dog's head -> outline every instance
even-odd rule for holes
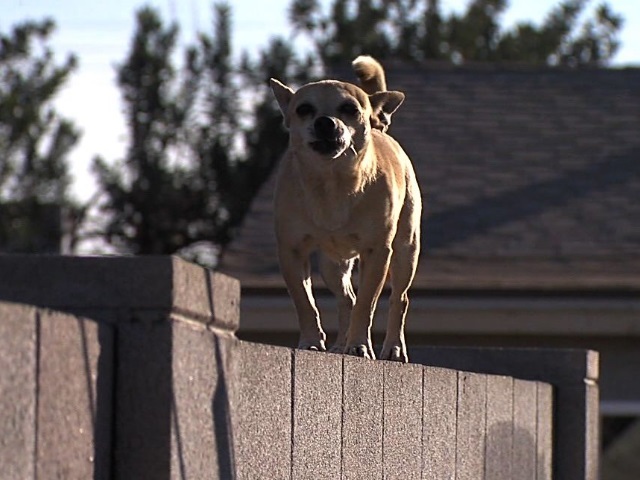
[[[306,84],[295,92],[290,88],[275,79],[271,79],[271,86],[284,117],[284,122],[290,133],[290,145],[295,149],[308,155],[318,156],[334,159],[350,153],[356,155],[364,149],[368,141],[372,125],[376,126],[382,113],[390,117],[404,100],[404,93],[392,91],[379,92],[369,95],[357,86],[343,82],[328,80]]]

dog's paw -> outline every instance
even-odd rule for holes
[[[353,345],[345,347],[343,353],[349,355],[365,358],[372,359],[376,359],[375,355],[373,351],[370,347],[365,344],[360,344],[356,345]]]
[[[302,341],[302,339],[299,343],[297,348],[301,350],[320,351],[324,352],[326,349],[325,343],[323,340],[309,341]]]
[[[384,347],[380,355],[380,359],[405,363],[408,363],[408,356],[405,348],[399,345],[395,345],[388,348]]]

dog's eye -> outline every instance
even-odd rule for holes
[[[357,114],[359,110],[355,103],[351,102],[345,102],[339,107],[339,111],[340,113],[352,116]]]
[[[303,116],[312,115],[315,111],[314,107],[310,104],[306,103],[301,103],[296,109],[296,113],[297,115],[302,117]]]

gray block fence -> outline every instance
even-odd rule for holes
[[[499,350],[495,351],[427,348],[411,351],[413,363],[406,365],[243,342],[234,337],[239,321],[239,282],[172,257],[86,258],[43,256],[0,256],[0,479],[259,479],[541,479],[597,479],[597,428],[591,424],[597,409],[597,359],[592,352]]]

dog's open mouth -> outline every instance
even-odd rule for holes
[[[325,155],[334,154],[344,149],[344,145],[342,141],[336,140],[323,139],[310,142],[312,149],[319,153]]]

